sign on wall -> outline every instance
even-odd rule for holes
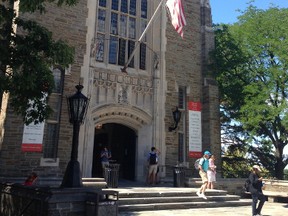
[[[42,147],[44,131],[44,122],[37,124],[32,123],[28,125],[24,125],[24,128],[22,142],[22,151],[25,152],[42,152]]]
[[[201,114],[201,103],[199,102],[188,102],[189,118],[189,157],[196,158],[198,158],[202,156],[202,133]]]

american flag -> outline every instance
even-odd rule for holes
[[[167,0],[166,5],[169,11],[171,18],[172,25],[173,25],[175,29],[181,36],[183,39],[183,28],[186,24],[186,20],[185,18],[183,6],[181,0]]]

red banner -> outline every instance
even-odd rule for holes
[[[22,151],[25,152],[42,152],[42,144],[30,144],[22,143]]]
[[[41,123],[37,124],[30,123],[32,124],[28,125],[24,125],[23,135],[22,142],[22,151],[25,152],[42,152],[43,137],[44,131],[44,122]]]
[[[200,102],[188,102],[189,118],[189,157],[194,158],[198,158],[202,156],[202,131],[201,112],[202,108]]]

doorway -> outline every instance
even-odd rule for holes
[[[92,177],[103,177],[102,168],[100,158],[100,154],[104,146],[106,146],[112,155],[111,159],[111,163],[116,163],[120,164],[119,177],[118,178],[135,181],[136,153],[136,148],[137,136],[134,130],[130,128],[120,124],[110,123],[106,123],[108,124],[103,124],[101,128],[95,128],[94,145],[93,156]]]

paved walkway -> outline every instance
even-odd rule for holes
[[[251,216],[251,207],[249,206],[241,206],[237,207],[230,207],[208,208],[197,208],[182,210],[165,210],[149,211],[131,212],[123,213],[119,213],[118,216],[195,216],[247,216]],[[288,203],[273,203],[265,202],[262,212],[263,216],[284,216],[288,215]]]

